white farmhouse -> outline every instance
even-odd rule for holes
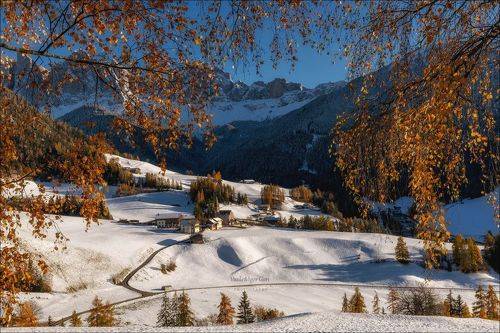
[[[193,217],[182,217],[180,221],[180,231],[184,233],[193,234],[200,232],[200,225],[197,219]]]

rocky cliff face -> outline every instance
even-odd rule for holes
[[[221,88],[221,94],[215,99],[219,101],[231,101],[236,102],[244,100],[252,100],[277,99],[281,98],[286,94],[298,96],[293,100],[298,101],[321,95],[329,92],[333,89],[343,86],[346,82],[324,83],[312,89],[304,87],[301,83],[288,82],[282,78],[277,78],[269,82],[257,81],[249,85],[239,81],[233,82],[229,74],[217,69],[218,82]]]
[[[88,69],[66,63],[55,63],[51,66],[46,68],[37,64],[29,57],[19,54],[16,59],[2,62],[2,72],[6,73],[2,78],[2,84],[25,98],[33,105],[39,109],[44,109],[48,107],[54,119],[83,106],[97,106],[110,112],[121,112],[122,98],[114,93],[112,87],[118,84],[118,77],[112,73],[97,73],[92,69]],[[49,88],[42,92],[33,87],[46,83]],[[107,85],[98,79],[98,75],[106,79]],[[79,57],[79,54],[74,54],[73,57]]]

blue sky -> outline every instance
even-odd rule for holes
[[[330,82],[334,82],[346,79],[347,73],[345,59],[336,59],[332,64],[332,59],[331,55],[321,54],[307,46],[300,46],[298,49],[298,60],[296,64],[295,70],[292,71],[290,63],[282,60],[277,69],[273,69],[270,61],[266,61],[262,68],[261,72],[262,76],[257,75],[254,66],[250,65],[245,68],[237,66],[233,69],[231,64],[226,65],[224,70],[231,74],[232,80],[239,80],[248,84],[260,80],[267,82],[277,77],[284,78],[288,81],[302,83],[305,87],[312,88],[321,83]]]
[[[290,82],[302,83],[305,87],[312,88],[319,84],[329,82],[336,82],[341,80],[345,80],[347,76],[346,63],[345,59],[335,59],[335,63],[332,62],[332,57],[325,52],[320,54],[307,45],[305,47],[300,39],[296,39],[296,44],[298,59],[294,71],[291,70],[291,64],[285,60],[281,61],[276,69],[273,68],[270,59],[269,48],[273,31],[269,29],[275,26],[268,21],[265,21],[263,30],[258,30],[255,37],[264,53],[262,57],[265,61],[261,71],[261,75],[256,75],[255,64],[251,63],[247,67],[237,66],[233,67],[233,63],[227,63],[223,70],[231,74],[232,81],[242,81],[247,84],[260,80],[267,82],[277,78],[284,78]],[[191,5],[190,9],[195,16],[203,12],[203,2],[193,1],[187,1]],[[339,53],[339,46],[334,42],[330,47],[330,54]],[[227,11],[229,6],[222,6],[222,12]]]
[[[301,41],[297,39],[297,53],[298,59],[293,70],[290,63],[285,60],[280,61],[277,68],[274,69],[270,60],[271,56],[266,54],[269,50],[270,35],[264,31],[259,31],[258,36],[264,53],[262,59],[266,61],[262,66],[260,75],[256,74],[255,64],[251,63],[246,66],[239,65],[233,66],[232,62],[225,65],[224,70],[230,74],[233,81],[244,81],[247,85],[259,80],[268,82],[276,78],[285,78],[287,81],[300,83],[309,88],[313,88],[319,84],[329,82],[334,82],[345,80],[347,76],[346,63],[345,59],[335,58],[335,62],[332,61],[332,56],[325,53],[320,54],[307,45],[305,46],[301,45]],[[197,14],[200,8],[198,2],[192,2],[192,10]],[[53,53],[62,54],[69,54],[68,49],[59,49]],[[330,45],[330,53],[338,52],[338,45]],[[46,59],[39,59],[39,64],[45,65]],[[3,50],[2,51],[11,56],[15,57],[14,53]],[[0,11],[0,21],[3,21],[3,11]]]

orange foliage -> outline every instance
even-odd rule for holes
[[[362,203],[364,198],[388,202],[402,177],[409,177],[409,192],[416,202],[416,218],[419,222],[418,235],[425,240],[428,267],[435,266],[445,250],[443,243],[449,236],[440,203],[445,198],[456,199],[466,180],[466,159],[480,165],[489,184],[485,188],[495,187],[497,158],[493,145],[499,140],[495,133],[492,98],[497,93],[498,85],[491,84],[492,74],[498,71],[498,62],[494,61],[495,46],[500,30],[498,19],[498,5],[493,2],[428,0],[422,1],[384,1],[360,2],[350,8],[351,14],[345,21],[351,33],[344,52],[351,58],[350,67],[353,76],[367,75],[354,87],[358,94],[356,112],[343,116],[335,128],[332,149],[336,155],[338,167],[344,172],[346,184]],[[390,68],[380,69],[386,75],[381,78],[370,72],[387,64],[392,61]]]
[[[245,1],[213,1],[193,2],[199,9],[196,16],[189,9],[190,3],[153,0],[141,1],[101,0],[68,0],[63,3],[49,0],[1,1],[2,13],[0,75],[9,81],[11,59],[6,59],[15,51],[38,60],[43,58],[44,66],[67,64],[70,70],[55,81],[42,67],[34,65],[25,72],[17,73],[16,82],[27,85],[19,88],[33,90],[38,109],[51,111],[53,99],[43,96],[57,96],[64,85],[84,83],[76,73],[87,71],[95,73],[96,85],[109,87],[115,99],[123,105],[124,111],[114,124],[125,135],[130,134],[135,125],[144,129],[145,137],[161,159],[166,149],[175,149],[183,142],[188,145],[195,130],[202,128],[208,146],[214,141],[210,116],[205,113],[206,106],[219,90],[215,72],[228,62],[245,64],[251,58],[259,71],[263,63],[263,50],[257,37],[264,30],[273,36],[269,45],[273,65],[285,58],[294,64],[297,60],[295,42],[301,41],[323,51],[327,43],[333,39],[332,10],[326,10],[316,2],[300,1],[253,2]],[[0,266],[0,297],[3,313],[1,324],[10,326],[19,283],[29,283],[30,278],[24,271],[28,258],[20,251],[16,230],[21,223],[21,215],[25,215],[34,232],[34,237],[44,237],[48,227],[53,223],[43,212],[43,194],[32,199],[30,207],[23,207],[24,213],[9,204],[4,190],[14,190],[22,194],[27,178],[37,176],[41,172],[58,171],[64,181],[72,182],[83,190],[81,212],[88,224],[94,221],[103,196],[96,188],[101,185],[105,162],[102,153],[109,150],[100,137],[92,138],[90,144],[84,144],[83,138],[62,144],[54,144],[43,154],[56,150],[62,157],[48,164],[27,162],[39,162],[39,157],[29,160],[40,135],[29,135],[26,129],[41,127],[48,120],[37,113],[22,114],[21,110],[28,108],[27,103],[19,99],[4,98],[6,91],[2,87],[0,109],[0,241],[11,246],[2,246]],[[181,115],[188,112],[188,122],[181,122]],[[64,235],[57,233],[58,241],[64,241]],[[50,130],[39,128],[45,136]]]

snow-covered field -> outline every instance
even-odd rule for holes
[[[57,319],[70,315],[73,310],[87,311],[95,294],[109,302],[131,300],[116,307],[121,324],[137,330],[158,330],[154,326],[161,299],[159,295],[134,300],[139,294],[111,282],[113,276],[126,273],[139,266],[151,253],[164,247],[151,261],[131,278],[130,285],[142,291],[159,292],[164,285],[171,285],[174,290],[185,290],[191,298],[193,310],[199,319],[216,312],[221,292],[225,292],[236,306],[243,289],[248,292],[252,304],[277,308],[292,316],[272,322],[255,324],[248,326],[224,327],[227,331],[323,330],[327,331],[374,330],[405,331],[409,330],[448,331],[465,330],[492,331],[494,325],[490,322],[473,319],[461,319],[384,316],[339,314],[343,293],[352,294],[355,285],[359,285],[369,308],[376,290],[385,307],[388,285],[404,286],[425,283],[444,296],[453,287],[470,306],[474,299],[473,288],[480,284],[499,285],[498,275],[492,272],[468,274],[435,270],[425,270],[419,265],[422,255],[422,244],[417,239],[406,239],[413,262],[408,265],[401,265],[394,260],[395,236],[376,234],[328,232],[256,227],[244,229],[230,228],[204,232],[205,244],[174,244],[188,235],[157,228],[148,224],[130,225],[103,220],[87,229],[82,218],[65,216],[53,227],[70,239],[65,250],[54,250],[52,232],[47,239],[33,239],[29,227],[25,226],[19,230],[26,250],[42,255],[51,268],[53,292],[24,294],[22,299],[35,301],[40,307],[40,320],[46,320],[48,316]],[[110,192],[107,202],[114,219],[136,219],[143,222],[152,220],[158,214],[173,212],[191,213],[193,208],[187,192],[190,182],[197,177],[166,171],[163,176],[183,183],[183,190],[147,193],[113,199]],[[321,211],[312,209],[302,210],[294,208],[297,202],[287,197],[280,214],[284,216],[319,215]],[[484,206],[465,202],[456,205],[455,210],[466,209],[469,217],[489,219],[490,212],[484,212]],[[162,173],[160,168],[149,163],[119,158],[120,165],[141,169],[141,178],[147,172]],[[229,182],[239,192],[247,194],[252,202],[258,200],[262,184],[248,184]],[[258,211],[254,203],[244,206],[226,205],[221,208],[231,208],[238,218],[247,218]],[[177,269],[167,274],[160,273],[159,266],[171,259],[175,260]],[[72,193],[67,185],[63,184],[55,189],[48,188],[48,193]],[[459,228],[469,219],[461,219],[455,227]],[[219,327],[205,329],[220,331]],[[323,320],[323,325],[315,323]]]
[[[414,285],[420,282],[427,282],[429,286],[443,288],[436,290],[443,296],[449,291],[445,288],[470,288],[480,283],[498,285],[498,278],[491,273],[464,274],[459,272],[427,271],[413,263],[405,266],[393,261],[394,237],[386,235],[305,231],[253,227],[246,229],[226,229],[204,233],[209,242],[199,245],[175,245],[162,251],[132,278],[130,285],[138,289],[148,291],[158,291],[161,286],[169,284],[175,289],[186,289],[191,298],[194,312],[199,319],[216,312],[221,292],[226,293],[236,305],[243,289],[248,292],[252,304],[278,308],[289,315],[307,312],[340,311],[342,294],[352,294],[355,285],[360,285],[369,306],[376,290],[384,306],[387,293],[386,285]],[[34,300],[41,308],[41,318],[46,318],[50,315],[55,319],[69,315],[73,310],[82,311],[88,309],[94,294],[112,302],[133,298],[139,295],[109,281],[110,276],[124,268],[137,265],[154,250],[186,235],[159,231],[150,226],[132,226],[106,222],[98,226],[94,226],[84,235],[82,220],[77,218],[65,219],[59,226],[71,240],[66,252],[52,251],[50,240],[32,242],[32,246],[49,259],[49,263],[58,269],[53,272],[56,293],[48,293],[25,295],[26,299]],[[122,325],[154,326],[162,297],[158,295],[118,306],[117,310]],[[165,276],[159,270],[160,264],[174,258],[178,268]],[[64,288],[80,279],[88,283],[88,288],[71,293],[67,292]],[[406,239],[413,258],[419,259],[421,247],[417,240]],[[474,294],[472,290],[457,290],[470,305]],[[377,263],[373,261],[379,258],[388,258],[387,262]],[[308,283],[304,285],[292,283]]]
[[[435,271],[426,271],[417,262],[405,266],[394,261],[394,249],[397,240],[396,236],[377,234],[307,231],[261,227],[253,227],[248,229],[230,229],[204,232],[205,244],[177,245],[164,250],[147,266],[138,272],[130,282],[136,288],[159,292],[162,285],[170,284],[178,288],[189,288],[203,286],[238,285],[253,283],[305,282],[316,283],[332,282],[349,284],[354,283],[382,285],[415,285],[431,278],[429,285],[433,287],[473,287],[481,283],[494,283],[499,281],[487,273],[463,274],[459,272]],[[415,239],[407,239],[412,260],[419,261],[422,256],[422,243]],[[177,270],[166,275],[159,271],[160,264],[174,258],[177,264]]]
[[[471,318],[467,319],[461,318],[404,316],[393,315],[354,314],[331,312],[323,312],[321,313],[307,313],[263,322],[244,325],[197,327],[177,327],[167,328],[136,326],[127,326],[127,332],[498,332],[498,322]],[[117,327],[99,327],[91,328],[85,327],[79,328],[69,327],[65,328],[59,327],[45,327],[42,332],[123,332],[123,328]],[[6,328],[4,332],[36,332],[38,329],[28,328]]]

